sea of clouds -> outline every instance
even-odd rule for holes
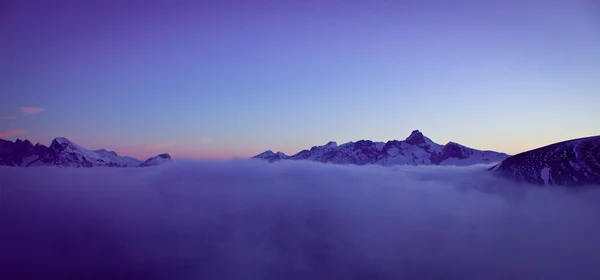
[[[523,185],[497,178],[485,171],[486,166],[461,167],[413,166],[390,167],[337,165],[289,161],[271,164],[258,160],[234,160],[230,161],[178,161],[164,166],[145,168],[28,168],[0,167],[0,279],[306,279],[600,279],[600,191],[595,188],[572,189]]]

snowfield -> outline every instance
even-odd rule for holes
[[[168,165],[139,168],[116,168],[0,167],[0,279],[338,279],[600,279],[600,241],[600,192],[596,189],[541,188],[511,183],[484,171],[491,165],[479,165],[470,167],[345,165],[326,164],[303,161],[285,161],[273,163],[250,160],[234,161],[176,161]]]

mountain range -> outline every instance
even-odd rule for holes
[[[338,145],[332,141],[322,146],[315,146],[308,150],[304,150],[290,156],[280,152],[275,153],[269,150],[253,157],[270,162],[285,160],[305,160],[325,163],[362,165],[373,164],[386,166],[399,165],[446,165],[465,166],[477,164],[499,163],[486,170],[495,175],[517,181],[540,185],[558,185],[567,186],[600,185],[600,136],[595,136],[564,141],[510,156],[504,153],[489,151],[483,151],[467,147],[454,142],[449,142],[444,145],[437,144],[416,129],[404,140],[391,140],[387,142],[376,142],[365,140]],[[160,154],[142,161],[132,157],[118,155],[116,152],[103,149],[97,150],[88,150],[63,137],[57,137],[47,146],[38,143],[34,145],[28,140],[18,139],[14,142],[0,139],[0,165],[30,167],[28,166],[117,167],[143,167],[159,165],[172,161],[170,154]]]
[[[362,165],[369,164],[375,164],[387,166],[396,165],[446,165],[465,166],[478,164],[499,162],[509,157],[507,154],[493,151],[483,151],[467,147],[454,142],[449,142],[445,145],[437,144],[418,130],[414,130],[405,140],[391,140],[387,142],[375,142],[368,140],[362,140],[355,142],[350,142],[340,145],[333,141],[321,146],[316,146],[308,150],[304,150],[290,156],[280,152],[275,153],[269,150],[253,157],[271,162],[283,160],[307,160],[325,163]]]
[[[171,161],[170,154],[162,154],[149,158],[145,161],[141,161],[135,158],[126,156],[119,156],[116,152],[103,149],[97,150],[89,150],[82,147],[64,137],[59,137],[54,139],[48,147],[38,143],[34,145],[28,140],[22,140],[18,139],[14,142],[6,140],[0,139],[0,165],[29,167],[30,166],[61,166],[84,167],[106,166],[107,167],[143,167],[162,164]]]
[[[280,152],[275,153],[269,150],[253,157],[271,162],[286,160],[307,160],[326,163],[363,165],[368,164],[375,164],[387,166],[396,165],[448,165],[465,166],[477,164],[499,163],[488,169],[492,174],[511,180],[539,185],[581,186],[586,185],[600,185],[600,136],[594,136],[564,141],[510,156],[506,154],[492,151],[482,151],[474,149],[452,142],[442,145],[437,144],[416,129],[404,141],[394,140],[386,142],[374,142],[367,140],[346,143],[338,146],[335,142],[330,142],[325,145],[313,147],[309,150],[304,150],[292,156],[288,156]]]

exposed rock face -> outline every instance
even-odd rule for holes
[[[522,181],[539,185],[560,185],[567,186],[600,185],[600,136],[589,137],[560,142],[512,156],[503,161],[489,170],[501,176],[519,181]]]
[[[446,145],[437,144],[417,130],[414,130],[404,141],[394,140],[386,142],[375,142],[368,140],[362,140],[355,142],[349,142],[338,146],[336,142],[331,141],[325,145],[313,147],[309,150],[304,150],[292,156],[288,156],[282,153],[274,153],[270,150],[253,157],[273,162],[283,160],[308,160],[326,163],[363,165],[368,164],[375,164],[388,166],[393,165],[458,165],[462,166],[483,163],[499,162],[509,156],[505,154],[491,151],[482,151],[470,148],[451,142]]]

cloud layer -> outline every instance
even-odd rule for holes
[[[152,145],[151,148],[154,149],[160,149],[173,146],[175,145],[172,143],[157,143],[159,144]]]
[[[309,162],[284,162],[272,164],[251,160],[237,161],[180,161],[164,166],[142,169],[10,168],[0,167],[0,223],[0,258],[4,264],[0,268],[0,279],[53,278],[96,279],[477,279],[600,279],[597,263],[600,259],[600,193],[593,188],[574,191],[558,188],[537,188],[512,183],[490,176],[479,166],[464,168],[440,167],[397,167],[329,165]]]
[[[27,131],[25,130],[7,130],[5,131],[0,131],[0,137],[5,137],[13,135],[20,135],[27,134]]]
[[[200,138],[199,141],[200,143],[204,143],[205,144],[213,142],[214,141],[210,138]]]
[[[38,114],[44,111],[44,109],[43,108],[31,107],[21,107],[21,113],[24,115],[33,115]]]

